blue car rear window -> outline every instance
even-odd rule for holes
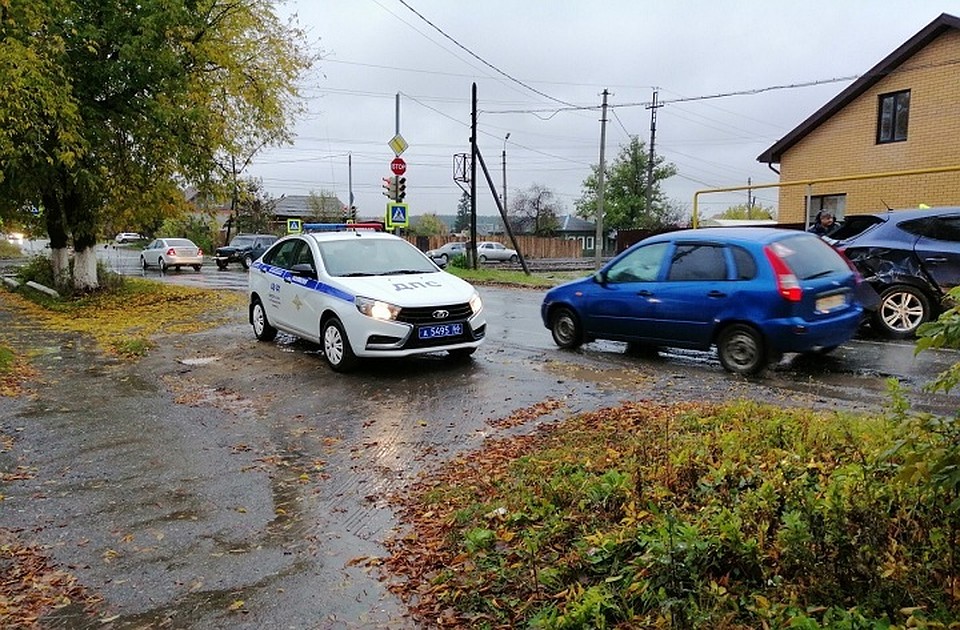
[[[819,238],[806,234],[802,234],[775,241],[770,246],[774,251],[788,266],[800,280],[826,276],[836,273],[845,273],[850,271],[846,262],[832,247]]]

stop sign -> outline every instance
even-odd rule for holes
[[[401,157],[397,157],[393,159],[390,165],[391,170],[394,174],[399,176],[404,174],[406,169],[406,163]]]

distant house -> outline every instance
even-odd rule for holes
[[[779,188],[779,223],[809,224],[820,210],[829,210],[839,217],[897,207],[960,205],[960,171],[928,172],[937,168],[960,167],[960,37],[960,19],[943,13],[760,155],[758,161],[779,166],[780,182],[815,182]],[[927,173],[867,178],[866,175],[919,170]]]
[[[276,200],[274,212],[277,221],[282,223],[291,218],[306,219],[324,216],[342,218],[346,206],[336,197],[322,196],[316,196],[312,198],[321,204],[321,208],[316,209],[311,206],[311,195],[285,195]]]
[[[568,214],[558,217],[559,221],[559,226],[556,231],[558,236],[566,239],[579,241],[581,246],[581,250],[585,252],[593,252],[595,248],[596,234],[596,223],[585,220],[575,215]],[[615,245],[615,239],[610,237],[608,232],[607,242],[603,251],[610,251]]]

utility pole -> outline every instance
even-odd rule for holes
[[[352,153],[348,153],[348,214],[352,214],[354,210],[354,195],[352,185]]]
[[[650,143],[647,170],[646,195],[646,210],[648,214],[652,212],[653,184],[653,176],[655,153],[654,149],[655,143],[656,121],[657,109],[663,105],[658,102],[658,92],[656,89],[653,94],[653,101],[649,109],[651,109]]]
[[[595,269],[600,269],[602,262],[603,246],[604,242],[603,235],[604,199],[605,180],[604,176],[605,172],[605,141],[607,117],[607,100],[609,92],[606,88],[602,93],[603,98],[602,103],[600,148],[599,153],[598,186],[596,226],[595,235]]]
[[[507,191],[506,168],[506,143],[510,136],[509,131],[504,138],[502,153],[502,203],[505,213],[507,208]]]
[[[471,130],[470,188],[471,206],[471,232],[468,253],[468,262],[473,269],[478,269],[477,254],[477,217],[476,212],[477,208],[476,169],[478,151],[477,142],[477,85],[474,81],[472,85]]]

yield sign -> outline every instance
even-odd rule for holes
[[[391,161],[390,168],[392,172],[396,175],[404,175],[406,168],[406,164],[404,160],[400,157],[396,157]]]

